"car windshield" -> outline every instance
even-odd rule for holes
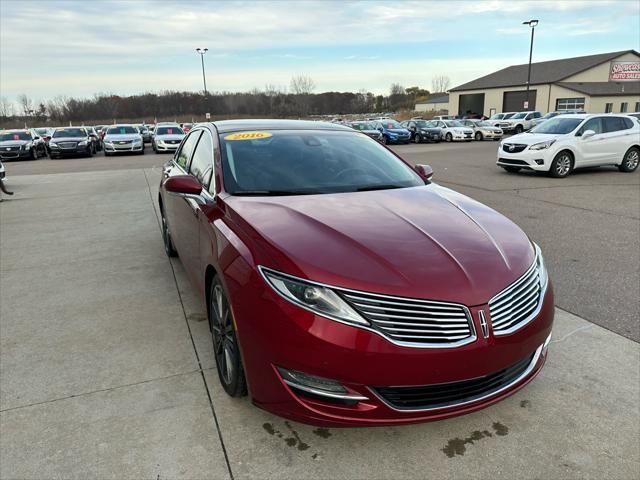
[[[527,112],[523,112],[521,113],[516,114],[510,118],[514,119],[520,119],[524,118],[527,114]]]
[[[157,135],[183,135],[184,133],[179,127],[173,126],[169,127],[157,127],[155,133]]]
[[[506,119],[513,118],[516,113],[506,113],[508,114],[504,114],[504,117],[503,115],[502,119]]]
[[[541,118],[545,119],[549,119],[554,117],[558,115],[558,113],[556,112],[550,112],[548,113]]]
[[[121,135],[134,134],[139,133],[137,129],[135,127],[131,126],[117,126],[113,127],[110,127],[107,131],[107,135]]]
[[[490,118],[490,120],[498,120],[503,118],[503,114],[493,114]]]
[[[493,125],[487,121],[479,121],[481,122],[477,122],[476,125],[482,127],[492,127]]]
[[[0,133],[0,141],[7,141],[28,140],[32,140],[31,135],[27,132],[2,132],[4,133]]]
[[[437,128],[437,123],[433,121],[424,121],[424,125],[421,125],[422,128]]]
[[[418,128],[433,128],[434,126],[435,125],[431,122],[430,122],[423,120],[417,120],[415,122]]]
[[[391,129],[399,129],[403,128],[400,123],[394,120],[383,120],[385,121],[381,121],[381,122],[384,127],[384,128]]]
[[[350,125],[353,129],[361,131],[368,130],[375,130],[375,128],[372,124],[365,122],[355,122],[350,124]]]
[[[420,177],[392,153],[370,138],[349,132],[313,130],[244,132],[224,134],[221,139],[223,174],[226,190],[233,195],[298,195],[364,191],[410,187],[425,185]]]
[[[574,130],[583,120],[583,118],[572,118],[559,116],[551,119],[540,124],[529,131],[530,133],[551,134],[567,134]]]
[[[448,120],[444,122],[448,127],[462,127],[464,126],[460,121],[454,120]]]
[[[59,128],[61,129],[56,129],[52,137],[55,138],[63,138],[82,137],[86,137],[88,132],[83,128]]]
[[[46,128],[36,128],[35,131],[37,133],[40,135],[43,135],[48,134],[48,129]]]

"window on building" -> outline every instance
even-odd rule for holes
[[[606,103],[605,108],[605,113],[611,113],[613,110],[613,103]]]
[[[556,100],[556,111],[577,110],[584,110],[585,100],[584,96],[577,98],[560,98]]]
[[[626,113],[628,108],[628,103],[626,102],[622,102],[620,108],[620,112],[622,113]]]
[[[640,112],[640,102],[636,102],[635,105],[634,112]]]

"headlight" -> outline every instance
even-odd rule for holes
[[[24,150],[26,150],[30,149],[33,145],[32,141],[27,143],[23,144],[21,148]]]
[[[132,142],[135,144],[139,144],[142,143],[142,140],[140,139],[136,139]]]
[[[57,143],[53,142],[54,141],[49,141],[49,146],[52,147],[56,147],[58,146]]]
[[[78,146],[86,146],[88,142],[89,141],[85,140],[80,142],[79,141]]]
[[[270,287],[287,300],[307,310],[330,319],[358,325],[370,325],[367,321],[359,315],[340,297],[331,289],[323,286],[259,267],[260,271]]]
[[[554,144],[556,140],[555,139],[544,142],[542,142],[534,144],[529,147],[530,150],[541,150],[549,148],[550,146]]]
[[[548,281],[548,274],[540,248],[537,244],[534,243],[534,246],[536,254],[536,266],[540,280],[541,286],[542,289],[546,288]]]

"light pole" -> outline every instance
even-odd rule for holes
[[[526,106],[525,110],[529,110],[530,92],[531,65],[532,59],[532,54],[534,35],[535,28],[539,22],[537,20],[533,19],[528,21],[522,22],[523,25],[529,25],[531,29],[530,53],[529,57],[528,70],[527,82],[526,87],[526,102],[527,106]]]
[[[202,71],[203,77],[204,91],[206,97],[207,95],[207,91],[206,80],[204,64],[204,55],[208,50],[208,48],[196,48],[196,52],[201,56]]]

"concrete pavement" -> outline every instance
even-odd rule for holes
[[[640,434],[640,348],[637,343],[558,309],[549,359],[539,377],[519,393],[488,409],[447,421],[412,426],[365,429],[320,429],[277,418],[255,407],[246,399],[230,399],[218,385],[204,307],[193,291],[178,260],[170,262],[164,255],[154,203],[159,173],[157,169],[10,177],[17,195],[0,206],[0,478],[403,478],[636,478],[640,468],[638,441]]]

